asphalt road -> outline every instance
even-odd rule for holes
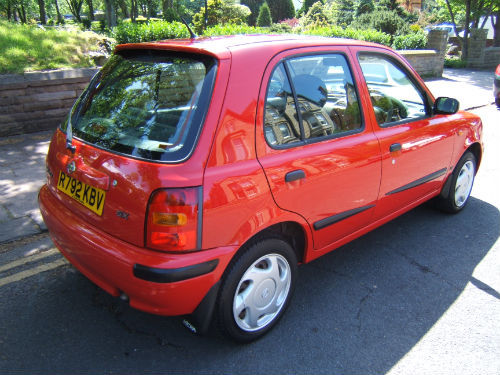
[[[154,316],[134,310],[124,303],[109,296],[76,271],[53,249],[47,234],[39,234],[0,247],[0,374],[28,373],[33,374],[149,374],[153,373],[232,374],[487,374],[498,375],[500,370],[500,198],[498,186],[500,179],[500,113],[492,104],[472,111],[482,116],[485,127],[486,151],[468,207],[458,215],[444,215],[428,205],[421,206],[357,240],[309,264],[300,267],[297,289],[290,308],[272,332],[257,342],[247,345],[237,345],[221,337],[214,331],[203,337],[193,335],[181,325],[179,319]]]

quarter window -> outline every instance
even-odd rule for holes
[[[344,56],[337,54],[303,56],[287,60],[279,64],[272,74],[268,87],[265,111],[265,124],[264,129],[266,140],[271,146],[319,140],[362,128],[358,98],[351,73]]]
[[[421,118],[426,116],[425,96],[411,80],[405,71],[386,57],[378,55],[360,54],[359,61],[369,92],[374,111],[378,124],[382,126],[401,121],[411,120]]]

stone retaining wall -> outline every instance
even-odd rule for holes
[[[6,75],[0,76],[0,136],[5,136],[28,133],[37,131],[55,129],[69,112],[71,107],[97,70],[92,68],[77,69],[27,73],[20,75]]]
[[[434,50],[402,50],[398,51],[401,55],[405,57],[412,67],[416,70],[418,74],[424,77],[441,77],[443,72],[444,59],[439,53]]]

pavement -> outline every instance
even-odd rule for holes
[[[45,167],[45,157],[53,131],[45,131],[36,133],[0,138],[0,244],[15,241],[25,237],[36,235],[47,231],[38,208],[37,195],[46,178]],[[474,109],[490,104],[494,101],[492,91],[494,71],[459,69],[445,69],[443,77],[425,80],[427,85],[436,97],[441,96],[453,97],[459,100],[461,109],[466,110]]]

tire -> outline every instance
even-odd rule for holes
[[[496,97],[495,100],[496,105],[499,109],[500,107],[500,97]]]
[[[451,180],[448,191],[446,194],[441,193],[437,198],[438,207],[442,210],[449,213],[458,213],[465,207],[469,199],[473,184],[477,166],[476,157],[471,152],[467,151],[458,162],[450,178]]]
[[[223,333],[238,342],[246,343],[258,339],[271,330],[283,315],[290,302],[294,289],[297,272],[297,259],[294,250],[285,240],[278,238],[268,238],[259,240],[249,245],[235,261],[230,265],[226,274],[223,279],[218,299],[217,310],[217,315],[219,327]]]

